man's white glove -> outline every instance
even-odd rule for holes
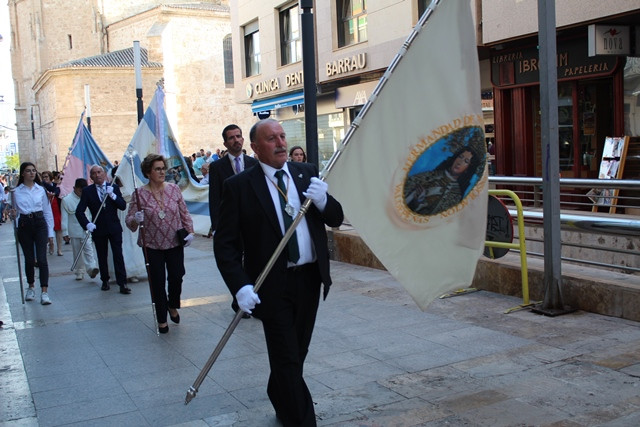
[[[144,219],[144,212],[142,211],[137,211],[136,213],[135,211],[134,218],[135,220],[138,224],[143,223]]]
[[[311,199],[315,206],[322,212],[326,206],[327,202],[328,183],[325,182],[316,177],[312,177],[311,182],[306,192],[301,193],[307,198]]]
[[[185,245],[184,243],[184,247],[185,247],[189,246],[194,237],[194,235],[192,234],[188,234],[184,239]]]
[[[253,285],[249,284],[242,287],[236,294],[236,298],[240,309],[250,315],[255,307],[255,305],[261,302],[257,294],[253,290]]]
[[[86,229],[90,232],[92,233],[96,228],[96,225],[94,223],[90,222],[86,225]]]
[[[117,196],[114,192],[113,186],[107,185],[106,188],[106,192],[109,197],[113,200],[116,200]]]

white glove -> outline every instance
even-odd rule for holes
[[[311,182],[306,192],[301,193],[307,198],[311,199],[315,206],[322,212],[327,204],[327,199],[328,183],[325,182],[316,177],[312,177]]]
[[[96,225],[94,223],[90,222],[86,225],[86,229],[90,232],[92,233],[96,228]]]
[[[189,246],[194,237],[194,235],[192,234],[188,234],[184,239],[185,244],[184,245],[185,247]]]
[[[261,302],[257,294],[253,290],[253,285],[249,284],[242,287],[236,294],[236,298],[240,309],[250,315],[255,307],[255,305]]]
[[[143,223],[144,219],[144,212],[142,211],[137,211],[136,213],[135,211],[134,218],[135,220],[138,224]]]
[[[107,185],[106,188],[106,192],[109,197],[113,200],[116,200],[117,196],[114,192],[113,186]]]

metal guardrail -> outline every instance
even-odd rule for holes
[[[568,231],[620,236],[631,241],[640,237],[640,180],[611,180],[560,178],[560,220],[562,229]],[[562,241],[563,253],[569,252],[576,247],[582,256],[563,256],[561,260],[570,262],[606,268],[617,269],[627,273],[636,273],[640,271],[640,252],[633,249],[639,246],[635,243],[616,248],[605,245],[598,246],[566,241]],[[526,225],[542,226],[543,222],[542,178],[491,176],[489,180],[491,188],[509,189],[517,193],[524,207],[523,215]],[[615,201],[617,214],[609,214],[609,205],[598,204],[601,198],[593,195],[598,190],[618,190],[618,197]],[[508,197],[502,200],[509,208],[512,216],[517,215],[517,210]],[[528,236],[527,242],[543,242],[543,239],[538,239]],[[541,253],[527,250],[529,256],[545,256]]]
[[[560,178],[560,195],[561,209],[592,211],[594,207],[599,211],[615,207],[616,211],[634,209],[640,212],[640,180],[613,180],[591,179]],[[501,187],[505,186],[512,190],[514,185],[521,200],[525,206],[541,207],[543,202],[542,193],[542,178],[532,177],[513,177],[491,176],[488,182]]]

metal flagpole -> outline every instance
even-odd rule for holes
[[[351,124],[342,142],[320,174],[320,179],[324,181],[348,144],[363,118],[376,100],[389,78],[405,55],[408,49],[442,0],[434,0],[422,16],[394,58],[361,111]],[[243,311],[239,309],[191,387],[188,389],[185,400],[185,405],[189,403],[196,395],[201,384],[208,373],[241,319]],[[262,271],[256,280],[253,290],[256,294],[294,232],[297,226],[307,212],[312,202],[310,199],[306,199],[301,208]]]
[[[22,304],[25,304],[25,300],[22,269],[21,265],[19,249],[18,229],[17,206],[15,202],[15,188],[11,190],[12,210],[14,213],[13,223],[15,244],[16,246],[16,253],[18,266],[19,276],[19,280],[21,292]]]
[[[139,231],[142,241],[142,246],[145,262],[145,264],[150,293],[153,316],[157,336],[159,336],[159,326],[158,324],[156,310],[149,265],[146,243],[144,221],[138,225],[140,229]],[[135,197],[139,208],[144,212],[141,206],[140,199],[136,182],[134,170],[134,157],[136,153],[131,146],[126,153],[129,160],[131,171]]]

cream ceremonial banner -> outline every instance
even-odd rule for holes
[[[487,217],[487,181],[486,152],[480,95],[480,79],[474,26],[468,1],[442,0],[392,72],[383,77],[386,82],[379,94],[370,98],[371,105],[328,175],[329,190],[343,205],[347,219],[388,270],[406,289],[423,311],[432,300],[448,290],[469,286],[472,281],[478,259],[483,250]]]

